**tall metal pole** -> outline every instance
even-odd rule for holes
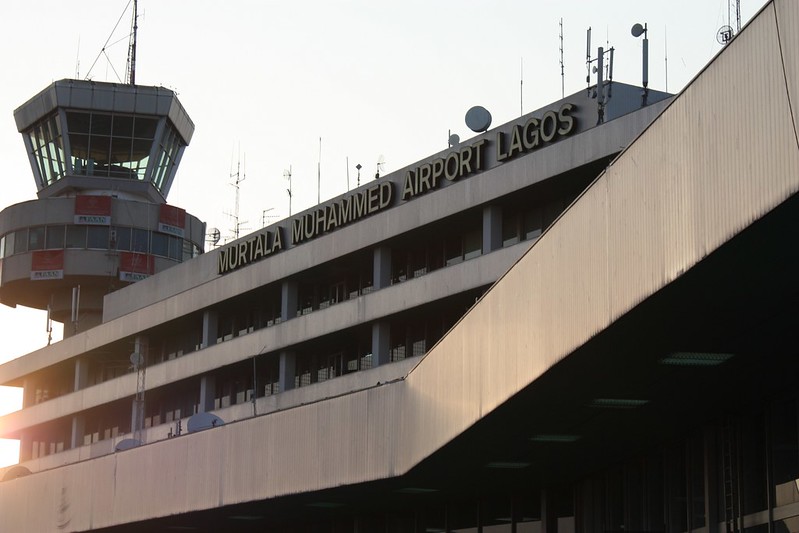
[[[130,41],[128,61],[128,78],[127,83],[131,85],[135,85],[136,54],[137,42],[137,30],[138,26],[137,21],[137,0],[133,0],[133,27]]]

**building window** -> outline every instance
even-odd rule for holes
[[[87,248],[92,249],[108,249],[109,241],[109,227],[105,226],[87,226]]]
[[[45,227],[37,227],[33,228],[29,228],[28,237],[28,250],[39,250],[44,249],[45,239]]]
[[[87,239],[87,226],[77,226],[71,225],[66,227],[66,248],[85,248]]]
[[[47,226],[46,231],[46,249],[63,249],[65,246],[65,226],[61,225],[55,226]]]

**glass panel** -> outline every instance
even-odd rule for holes
[[[111,157],[110,147],[111,137],[109,136],[98,136],[92,135],[90,141],[90,162],[93,161],[95,170],[94,171],[95,175],[107,176]]]
[[[91,118],[91,135],[111,135],[111,129],[112,117],[109,115],[94,113]]]
[[[94,249],[107,249],[109,241],[109,228],[105,226],[87,226],[87,248]]]
[[[127,251],[131,250],[131,228],[125,227],[118,227],[114,228],[116,237],[116,249],[121,250]]]
[[[66,227],[66,248],[86,248],[86,226],[75,226],[71,225]]]
[[[149,234],[147,230],[139,229],[132,229],[132,238],[131,251],[145,253],[149,253],[148,239],[149,241]]]
[[[66,248],[86,248],[86,226],[75,226],[71,225],[66,227]]]
[[[46,233],[46,249],[59,249],[64,248],[65,236],[65,226],[61,225],[55,226],[48,226]]]
[[[28,250],[39,250],[44,248],[45,228],[43,227],[38,227],[34,228],[30,228],[28,235]]]
[[[143,180],[145,177],[145,173],[149,157],[150,150],[152,146],[152,142],[147,140],[141,140],[135,139],[132,144],[132,149],[131,160],[133,164],[131,166],[137,175],[138,179]]]
[[[169,252],[168,237],[167,235],[156,232],[152,232],[152,254],[167,257]]]
[[[158,119],[137,117],[135,119],[135,124],[134,137],[142,139],[153,139],[158,123]]]
[[[131,171],[126,163],[130,163],[131,157],[132,140],[128,138],[113,138],[111,146],[111,158],[110,177],[131,178]]]
[[[133,116],[125,116],[115,115],[113,118],[113,135],[116,137],[132,137],[133,131]]]
[[[179,237],[169,236],[169,258],[178,261],[180,261],[182,257],[182,239],[178,238]]]
[[[76,133],[88,133],[90,125],[90,114],[81,112],[66,112],[68,131]]]

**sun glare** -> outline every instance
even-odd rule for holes
[[[13,387],[0,386],[0,416],[18,410],[22,407],[22,389]],[[10,439],[0,439],[0,468],[18,463],[19,453],[19,441]]]

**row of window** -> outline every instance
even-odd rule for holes
[[[198,245],[190,241],[174,236],[138,228],[111,226],[63,225],[49,225],[21,229],[0,237],[0,259],[15,254],[38,250],[71,249],[91,249],[128,251],[151,254],[179,261],[185,261],[199,255],[202,251]]]
[[[158,189],[162,190],[173,173],[184,142],[171,125],[167,122],[157,142],[156,165],[150,165],[150,156],[158,130],[160,118],[114,114],[71,111],[65,113],[67,129],[66,135],[68,142],[65,147],[65,136],[61,130],[62,123],[57,113],[50,115],[32,126],[27,135],[41,186],[45,187],[55,182],[69,172],[80,175],[110,177],[143,180],[148,178],[147,169],[152,166],[149,177]]]

